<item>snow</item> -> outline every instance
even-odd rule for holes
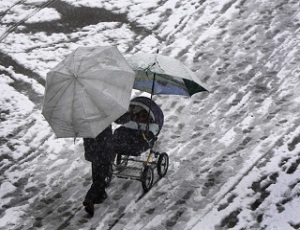
[[[59,13],[54,9],[50,8],[44,8],[42,9],[27,20],[25,21],[28,23],[33,23],[47,21],[57,20],[61,18]]]
[[[4,181],[1,185],[0,189],[1,193],[0,194],[2,199],[5,195],[6,195],[15,191],[16,189],[16,187],[9,182],[8,181]]]
[[[300,159],[299,78],[300,74],[299,65],[299,2],[292,0],[269,1],[265,0],[209,1],[185,0],[150,1],[138,0],[110,1],[104,0],[50,1],[40,0],[0,1],[0,50],[1,54],[0,77],[0,229],[136,229],[202,229],[247,229],[288,230],[299,229],[300,190],[299,169]],[[41,113],[46,73],[66,56],[79,46],[110,45],[117,46],[126,58],[138,52],[155,53],[158,49],[161,54],[179,59],[192,69],[210,89],[210,93],[199,93],[189,98],[177,96],[154,96],[154,100],[160,105],[165,115],[165,123],[155,147],[159,152],[167,152],[171,160],[168,173],[144,197],[140,182],[115,178],[107,190],[109,197],[103,204],[96,205],[95,215],[91,220],[86,214],[81,204],[91,183],[91,164],[84,160],[82,139],[57,139]],[[89,24],[76,15],[69,22],[65,12],[78,12],[74,9],[82,9],[81,16],[100,20]],[[141,95],[139,91],[134,91],[133,95]],[[113,20],[108,16],[113,12]]]
[[[21,218],[25,213],[26,208],[28,208],[28,205],[26,205],[22,206],[14,207],[6,209],[4,214],[0,221],[0,227],[4,229],[9,226],[13,226],[21,220]]]

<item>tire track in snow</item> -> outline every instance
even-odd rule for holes
[[[34,83],[30,83],[27,81],[15,77],[14,74],[22,74],[29,77],[29,79],[32,79],[42,86],[46,85],[45,84],[45,81],[41,76],[29,69],[23,66],[17,62],[12,58],[6,54],[5,54],[0,51],[0,59],[1,65],[7,68],[8,68],[13,65],[13,69],[10,73],[9,71],[4,69],[0,70],[0,73],[4,74],[11,78],[14,82],[10,84],[13,87],[19,92],[26,95],[37,107],[41,106],[43,95],[37,93],[34,89],[35,86]]]
[[[12,8],[16,6],[25,2],[25,0],[21,0],[17,2],[16,2],[7,9],[5,10],[6,11],[0,12],[0,20],[10,11],[11,11]]]

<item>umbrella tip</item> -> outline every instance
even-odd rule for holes
[[[75,145],[77,136],[78,136],[78,132],[75,133],[74,141],[74,145]]]

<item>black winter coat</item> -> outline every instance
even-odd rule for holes
[[[85,153],[85,158],[86,160],[94,163],[103,164],[108,164],[113,161],[115,156],[114,153],[112,135],[112,127],[110,126],[103,131],[95,138],[83,138],[84,149]]]

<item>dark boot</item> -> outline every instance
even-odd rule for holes
[[[93,183],[87,193],[84,201],[83,204],[85,206],[85,210],[92,216],[94,209],[93,205],[102,203],[107,197],[107,194],[105,190],[106,183],[105,179],[107,175],[107,170],[110,168],[107,165],[95,163],[92,163],[92,173]]]
[[[108,197],[106,191],[105,192],[105,187],[104,183],[93,183],[89,191],[88,192],[87,196],[89,196],[94,204],[99,204],[101,203]]]
[[[93,183],[87,193],[84,201],[90,201],[94,203],[94,204],[98,204],[103,202],[107,197],[107,194],[104,188],[100,183],[100,185],[97,183]]]
[[[83,203],[83,205],[85,206],[85,210],[92,218],[94,214],[94,203],[90,200],[85,200]]]
[[[102,184],[97,183],[93,183],[91,187],[88,191],[87,193],[84,201],[83,204],[85,207],[85,211],[93,217],[94,213],[94,204],[99,204],[103,202],[107,197],[107,194]]]

